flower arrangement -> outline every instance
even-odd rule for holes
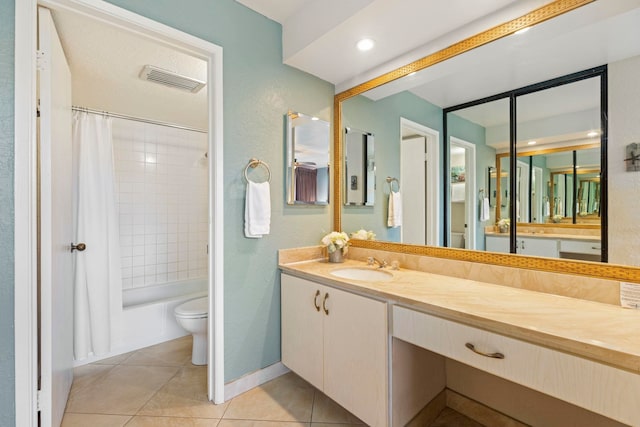
[[[361,229],[357,231],[350,234],[351,239],[358,240],[375,240],[376,236],[376,234],[371,231],[367,231],[363,229]]]
[[[496,225],[499,227],[508,227],[510,224],[510,219],[508,218],[503,218],[498,221],[497,221]]]
[[[333,253],[339,249],[343,249],[343,252],[345,255],[348,249],[348,244],[349,238],[347,234],[343,232],[338,232],[334,231],[324,236],[321,240],[321,243],[326,246],[329,254]]]
[[[554,223],[560,223],[562,221],[563,217],[563,215],[557,214],[555,215],[553,215],[552,220]]]

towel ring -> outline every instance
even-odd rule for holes
[[[267,171],[268,175],[267,181],[265,182],[270,182],[271,180],[271,172],[269,167],[268,164],[262,161],[255,158],[252,158],[247,165],[244,170],[244,176],[247,182],[249,182],[248,171],[249,167],[254,168],[255,168],[261,165],[265,167]]]
[[[397,185],[397,189],[398,193],[400,191],[400,187],[399,182],[397,178],[388,176],[386,179],[386,182],[389,183],[390,191],[393,192],[393,183],[394,181]]]

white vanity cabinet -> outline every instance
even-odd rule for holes
[[[559,241],[555,238],[535,237],[537,238],[516,236],[516,249],[518,254],[536,256],[552,257],[557,258],[559,255]],[[498,236],[493,236],[487,235],[485,238],[486,250],[492,252],[510,253],[509,240],[509,235],[505,233],[504,235]]]
[[[281,279],[282,363],[371,426],[385,426],[388,422],[388,346],[387,304],[383,302],[282,273]]]
[[[640,415],[640,375],[579,357],[487,331],[403,307],[393,306],[393,336],[441,355],[571,403],[630,425],[639,425]]]
[[[510,249],[509,234],[505,233],[501,236],[493,236],[487,235],[485,238],[485,245],[486,251],[493,252],[509,253]]]

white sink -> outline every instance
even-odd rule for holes
[[[341,278],[353,280],[366,281],[389,281],[393,278],[393,274],[387,271],[378,269],[368,268],[346,267],[345,268],[337,269],[330,272],[331,275]]]

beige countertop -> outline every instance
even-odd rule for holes
[[[538,238],[555,239],[587,241],[598,242],[602,239],[598,236],[572,234],[549,233],[535,232],[518,232],[517,237]],[[485,236],[491,236],[502,237],[509,238],[509,233],[490,232],[485,232]]]
[[[315,260],[280,265],[280,269],[285,273],[381,299],[437,316],[583,357],[640,374],[640,310],[627,309],[612,305],[481,282],[410,270],[385,270],[393,273],[393,278],[386,282],[368,282],[338,278],[330,274],[333,270],[349,267],[376,268],[367,266],[364,262],[348,260],[341,264],[334,264],[321,260]],[[579,278],[567,279],[579,282]]]

